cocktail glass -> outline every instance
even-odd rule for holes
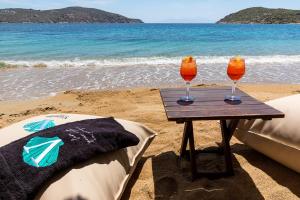
[[[191,96],[190,95],[190,82],[196,77],[197,73],[197,68],[196,61],[193,57],[189,56],[190,57],[185,57],[182,61],[180,71],[180,73],[183,79],[185,80],[186,84],[186,95],[181,97],[180,98],[181,101],[189,102],[193,102],[195,98]]]
[[[227,73],[230,79],[233,80],[232,91],[233,92],[229,95],[225,95],[225,100],[234,101],[241,101],[241,96],[237,95],[236,94],[236,87],[237,81],[241,79],[245,73],[245,60],[239,56],[231,58],[229,64],[228,63]]]

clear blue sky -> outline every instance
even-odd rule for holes
[[[228,14],[245,8],[256,6],[262,6],[272,8],[281,8],[300,9],[300,0],[0,0],[0,8],[17,8],[50,9],[71,6],[80,6],[97,8],[112,12],[118,13],[130,17],[139,18],[146,22],[202,22],[214,22]]]

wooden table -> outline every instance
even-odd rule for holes
[[[233,170],[232,157],[230,146],[230,141],[240,119],[259,119],[270,120],[273,118],[283,118],[285,114],[259,101],[237,88],[236,93],[241,96],[242,101],[236,102],[224,101],[224,96],[231,93],[231,87],[219,87],[217,88],[192,88],[190,93],[196,100],[192,103],[186,103],[179,100],[180,97],[185,95],[185,88],[175,88],[161,89],[160,92],[167,117],[169,121],[174,121],[178,123],[184,123],[184,129],[180,153],[180,158],[186,157],[187,152],[190,160],[192,179],[203,176],[208,177],[212,177],[229,176],[234,174]],[[196,151],[194,145],[193,122],[196,120],[220,120],[221,131],[222,135],[222,143],[217,151],[222,153],[225,158],[226,169],[224,172],[218,173],[213,172],[205,173],[198,172],[196,166],[196,153],[201,153],[201,151]],[[187,151],[187,143],[189,143],[189,151]],[[226,120],[230,120],[230,122],[226,122]],[[209,154],[213,152],[205,152]]]

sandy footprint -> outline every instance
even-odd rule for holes
[[[168,177],[164,177],[157,180],[155,184],[159,187],[156,188],[156,195],[155,199],[174,199],[178,192],[178,186],[177,182],[174,178],[167,176]]]

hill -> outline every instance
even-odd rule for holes
[[[97,9],[90,8],[76,7],[67,7],[67,8],[48,10],[42,10],[24,9],[16,8],[0,9],[0,22],[5,23],[143,23],[141,20],[128,18],[124,16],[117,14],[112,13]]]
[[[283,24],[296,23],[300,23],[300,10],[278,9],[272,9],[260,7],[255,7],[251,8],[245,9],[229,15],[228,15],[216,23],[229,24]]]

